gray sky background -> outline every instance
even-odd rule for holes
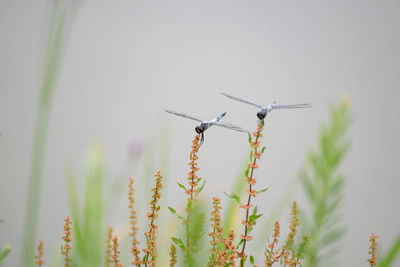
[[[339,266],[366,266],[369,233],[379,234],[379,246],[385,250],[400,232],[399,197],[399,143],[400,30],[400,1],[122,1],[88,0],[83,2],[71,26],[54,98],[47,145],[38,236],[46,242],[49,255],[58,245],[64,217],[69,214],[64,178],[66,164],[72,164],[77,173],[84,174],[88,148],[95,141],[104,146],[108,180],[140,175],[141,158],[134,166],[128,154],[130,143],[146,143],[151,135],[161,143],[161,129],[166,128],[171,137],[170,181],[168,205],[177,207],[182,196],[175,185],[175,181],[183,181],[188,170],[187,162],[195,123],[162,112],[166,108],[210,118],[227,111],[225,120],[253,130],[256,122],[255,109],[218,95],[222,91],[267,104],[274,100],[281,104],[312,103],[313,109],[275,112],[269,117],[263,141],[267,148],[256,174],[260,187],[272,186],[268,192],[256,199],[266,212],[271,210],[289,183],[295,178],[309,148],[314,146],[321,121],[326,119],[330,104],[339,102],[344,93],[350,94],[354,122],[350,132],[352,148],[342,169],[348,178],[344,210],[345,220],[349,230],[343,243]],[[0,5],[0,174],[2,183],[0,197],[0,246],[10,242],[14,248],[5,266],[16,266],[19,261],[32,141],[48,19],[48,6],[45,1],[25,1],[1,0]],[[229,191],[247,152],[247,135],[222,129],[209,129],[200,156],[200,175],[208,180],[204,195],[223,197],[223,191]],[[121,202],[115,214],[110,215],[110,223],[117,225],[127,217],[126,202]],[[301,205],[305,202],[300,194],[295,194]]]

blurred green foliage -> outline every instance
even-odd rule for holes
[[[185,209],[189,216],[186,218],[178,214],[174,208],[168,207],[169,211],[178,218],[182,227],[179,230],[179,234],[182,238],[172,236],[172,242],[180,248],[183,255],[184,261],[187,266],[205,266],[207,259],[207,239],[205,238],[206,224],[205,226],[206,219],[205,215],[208,211],[207,204],[199,200],[192,202],[188,202]],[[196,190],[194,194],[194,198],[198,198],[205,185],[205,180]],[[186,191],[185,186],[179,183],[177,185]],[[200,183],[201,178],[198,180]],[[178,262],[180,261],[178,257]]]
[[[321,266],[322,263],[327,264],[339,250],[337,241],[344,236],[346,229],[342,222],[343,217],[341,210],[344,192],[345,177],[339,173],[339,168],[350,146],[347,134],[351,121],[348,106],[345,101],[340,104],[331,108],[329,122],[322,125],[318,140],[318,144],[317,148],[309,153],[306,164],[300,173],[303,189],[309,202],[310,211],[303,214],[302,219],[302,224],[305,228],[305,232],[310,235],[310,242],[306,250],[305,257],[305,265],[310,267]]]
[[[106,231],[106,220],[105,215],[106,201],[104,191],[104,186],[105,182],[104,173],[103,150],[100,146],[96,145],[91,148],[89,157],[87,174],[84,180],[85,184],[85,192],[83,202],[79,201],[78,188],[76,184],[76,179],[71,170],[67,178],[67,186],[71,211],[72,213],[73,250],[72,261],[73,266],[101,266],[104,258]]]
[[[247,163],[248,156],[246,155],[243,165],[238,174],[235,180],[234,186],[232,194],[228,194],[228,198],[229,198],[227,206],[225,210],[223,221],[223,228],[226,230],[233,230],[236,234],[238,227],[242,224],[236,219],[240,217],[240,208],[239,210],[240,202],[240,196],[244,194],[246,184],[244,179],[243,174],[248,170]],[[225,236],[230,232],[225,231]]]

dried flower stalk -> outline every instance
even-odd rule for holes
[[[170,267],[174,267],[177,262],[177,254],[176,256],[177,251],[175,246],[173,245],[175,244],[171,244],[170,251],[169,256],[170,254]]]
[[[137,223],[137,215],[135,210],[134,207],[135,202],[134,197],[134,190],[133,183],[134,181],[132,177],[130,180],[129,186],[129,191],[128,196],[129,200],[130,218],[131,231],[130,235],[131,239],[131,246],[132,244],[131,252],[133,256],[134,260],[133,258],[132,264],[134,264],[139,267],[141,262],[140,257],[140,250],[138,246],[139,242],[137,238],[137,230],[138,232]]]
[[[112,241],[113,241],[113,248],[112,246],[113,253],[112,257],[113,259],[114,267],[122,267],[124,266],[120,263],[119,254],[120,256],[119,245],[118,237],[116,236],[115,235]]]
[[[235,236],[233,231],[230,231],[230,232],[227,238],[222,238],[221,241],[222,245],[223,243],[223,248],[221,252],[219,253],[217,257],[216,262],[221,264],[217,266],[229,266],[236,267],[236,257],[237,259],[236,245],[234,244],[234,240]]]
[[[65,261],[64,267],[70,267],[71,265],[70,266],[71,259],[69,255],[71,249],[71,245],[70,244],[72,240],[71,235],[71,221],[69,216],[67,216],[65,220],[64,229],[65,236],[62,237],[62,240],[63,238],[65,244],[61,248],[61,253],[64,257],[64,263]]]
[[[378,236],[372,233],[369,240],[371,245],[370,246],[370,251],[367,253],[371,255],[371,258],[367,259],[367,262],[369,262],[371,267],[376,266],[377,266],[377,255],[376,255],[378,244],[376,240]]]
[[[35,263],[40,267],[46,262],[43,260],[44,250],[44,244],[43,240],[39,240],[39,243],[37,249],[37,255],[35,257],[36,259]]]
[[[158,216],[158,211],[160,210],[160,206],[157,203],[161,196],[161,192],[162,186],[161,181],[163,177],[160,170],[155,174],[155,180],[156,184],[152,190],[153,191],[152,200],[149,202],[151,211],[146,215],[150,221],[149,225],[149,231],[145,233],[146,239],[146,243],[147,247],[143,250],[145,254],[144,262],[145,266],[149,265],[153,267],[156,265],[156,259],[157,255],[156,246],[156,231],[158,227],[153,223]]]
[[[200,135],[196,135],[192,143],[192,149],[190,155],[190,161],[188,165],[190,166],[190,171],[187,178],[189,184],[189,188],[185,191],[188,196],[188,203],[186,208],[187,218],[183,220],[183,224],[186,225],[186,244],[185,251],[186,249],[185,257],[185,261],[190,262],[192,261],[192,250],[190,236],[190,231],[189,227],[192,214],[192,203],[196,201],[196,191],[198,184],[199,179],[196,173],[199,169],[197,165],[198,158],[197,153],[200,147]]]
[[[281,256],[283,259],[284,265],[287,265],[292,266],[296,261],[293,257],[293,249],[294,239],[297,233],[297,229],[299,225],[298,212],[297,202],[293,202],[293,204],[291,214],[292,215],[291,222],[289,226],[290,230],[286,240],[285,244],[282,249]],[[289,256],[292,255],[291,259]]]
[[[112,262],[113,264],[112,249],[112,235],[113,229],[112,227],[108,227],[107,235],[106,246],[105,264],[105,267],[111,267]]]
[[[268,248],[266,252],[265,253],[266,258],[265,265],[268,267],[272,266],[272,264],[278,261],[281,256],[281,253],[279,253],[279,250],[274,251],[275,248],[278,243],[280,235],[280,225],[278,221],[276,221],[275,224],[274,231],[272,235],[272,241],[269,245],[268,243]]]
[[[186,190],[186,192],[189,196],[188,202],[193,202],[196,200],[195,197],[195,192],[198,185],[198,178],[196,174],[196,173],[199,169],[197,166],[197,162],[198,158],[197,153],[199,149],[200,145],[199,144],[200,139],[200,135],[196,135],[195,138],[192,143],[192,149],[190,155],[190,161],[188,165],[190,166],[190,172],[188,173],[188,177],[187,179],[189,183],[190,188]]]
[[[222,264],[221,262],[216,261],[217,256],[218,252],[218,245],[221,241],[223,233],[223,229],[222,227],[220,211],[222,208],[220,205],[220,198],[216,197],[214,197],[212,202],[213,208],[212,208],[210,221],[212,222],[211,226],[212,226],[213,231],[208,234],[208,235],[213,238],[209,241],[212,246],[210,250],[209,250],[211,254],[209,259],[208,266],[214,266]]]

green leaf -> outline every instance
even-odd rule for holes
[[[270,188],[268,187],[263,189],[262,189],[256,192],[261,193],[262,193],[268,190]]]
[[[301,182],[302,180],[303,189],[305,192],[310,202],[313,202],[315,198],[315,194],[314,187],[310,180],[305,172],[303,172],[300,174]]]
[[[8,244],[0,251],[0,265],[2,265],[4,263],[5,259],[10,252],[11,250],[11,246],[12,245]]]
[[[178,217],[179,219],[183,219],[183,217],[177,214],[175,209],[171,207],[168,207],[168,208],[172,214]]]
[[[250,133],[248,131],[248,142],[251,143],[252,141],[252,137]]]
[[[201,186],[197,188],[195,192],[197,193],[195,194],[199,194],[203,189],[205,185],[206,181],[204,180]]]
[[[400,250],[400,236],[399,234],[397,238],[390,248],[388,253],[379,261],[378,266],[381,267],[388,267],[393,265],[394,261],[399,254]]]
[[[245,177],[249,177],[249,174],[250,168],[247,168],[245,172]]]
[[[244,239],[241,239],[238,244],[237,247],[238,249],[240,246],[244,241]]]
[[[142,259],[144,263],[147,263],[147,260],[148,256],[146,253]],[[146,264],[146,265],[147,265],[148,264]]]
[[[329,244],[338,240],[342,238],[346,232],[347,231],[343,228],[335,228],[322,235],[321,242],[322,246],[323,245]]]
[[[256,205],[253,210],[252,215],[256,215],[257,213],[258,208]]]
[[[255,221],[257,219],[261,217],[262,215],[263,214],[260,214],[256,215],[250,215],[249,217],[249,221],[250,223]]]
[[[225,192],[223,193],[230,198],[234,199],[235,200],[240,204],[241,204],[240,200],[240,196],[236,194],[232,193],[233,194],[229,194]]]
[[[344,185],[344,178],[341,176],[340,176],[336,178],[334,182],[330,185],[330,190],[333,194],[334,193],[342,191],[342,189]]]
[[[183,250],[185,249],[185,246],[181,239],[176,237],[171,237],[172,241]]]
[[[254,258],[251,254],[249,261],[250,259],[250,262],[253,266],[255,262],[254,259]]]
[[[177,183],[179,187],[180,187],[186,191],[186,187],[180,183],[179,182]]]
[[[261,150],[261,154],[264,153],[264,152],[266,148],[266,146],[264,146]]]
[[[255,222],[255,221],[263,215],[261,214],[257,214],[257,206],[255,206],[252,213],[249,217],[249,223],[250,223],[254,222],[255,225]],[[250,228],[252,228],[251,226]]]

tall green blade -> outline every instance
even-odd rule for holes
[[[54,92],[57,75],[60,63],[62,46],[64,39],[65,23],[67,8],[66,1],[59,0],[54,2],[54,7],[52,11],[52,15],[51,26],[49,32],[41,88],[39,98],[38,109],[36,117],[35,129],[31,160],[25,217],[24,224],[24,236],[21,262],[22,266],[33,266],[34,262],[34,250],[38,220],[39,209],[42,181],[44,162],[46,142],[48,131],[48,124],[51,108],[52,97]]]
[[[399,235],[391,247],[386,255],[379,261],[378,266],[381,267],[386,267],[393,266],[394,262],[396,258],[400,253],[400,235]]]

